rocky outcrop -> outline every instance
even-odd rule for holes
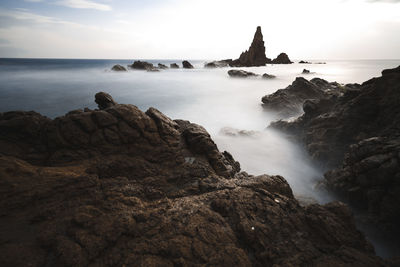
[[[170,66],[171,69],[179,69],[179,65],[175,63],[171,63]]]
[[[248,72],[243,70],[229,70],[228,73],[229,76],[232,77],[245,78],[249,77],[253,77],[258,76],[258,75],[252,72]]]
[[[400,150],[400,127],[400,67],[383,71],[381,77],[364,82],[361,86],[353,85],[347,85],[339,98],[317,99],[305,102],[303,106],[305,114],[293,122],[276,122],[272,126],[294,134],[303,140],[312,156],[335,170],[326,173],[326,185],[335,191],[347,201],[367,212],[370,221],[379,225],[380,229],[388,229],[389,234],[399,237],[397,226],[400,221],[400,211],[398,207],[400,188],[399,184],[400,172],[399,162]]]
[[[12,112],[0,113],[0,144],[2,148],[0,158],[0,266],[191,266],[202,265],[225,266],[344,266],[381,266],[386,263],[374,255],[373,249],[354,225],[350,210],[341,203],[304,206],[299,205],[285,179],[279,176],[252,176],[240,171],[240,166],[228,152],[221,153],[204,128],[187,121],[171,120],[153,107],[144,113],[135,106],[115,103],[109,95],[99,93],[97,97],[101,110],[76,110],[53,120],[34,112]]]
[[[265,48],[264,44],[263,37],[260,26],[258,26],[252,42],[250,48],[241,54],[239,58],[231,62],[230,66],[239,67],[262,66],[264,66],[271,61],[267,58],[265,54]]]
[[[306,61],[303,60],[299,61],[299,64],[311,64],[313,63]]]
[[[273,59],[271,63],[274,64],[292,64],[293,62],[291,61],[286,53],[282,53],[278,55],[277,58]]]
[[[168,69],[168,66],[164,65],[165,64],[158,63],[158,68],[161,69]]]
[[[131,66],[130,64],[130,68],[134,69],[147,70],[153,69],[154,67],[152,63],[144,62],[146,61],[142,61],[138,60],[140,61],[134,61],[134,62]]]
[[[269,74],[265,73],[262,75],[263,80],[264,79],[273,79],[277,77],[274,75]]]
[[[194,68],[192,64],[188,61],[184,60],[186,61],[182,61],[182,64],[183,68],[189,69],[193,69]]]
[[[232,64],[233,59],[224,59],[226,60],[214,61],[206,63],[205,63],[204,67],[207,68],[218,68],[231,66],[229,65]]]
[[[111,70],[116,71],[127,71],[127,69],[121,65],[117,64],[118,65],[114,65]]]
[[[295,81],[285,89],[278,89],[274,94],[267,95],[262,98],[263,107],[278,113],[280,118],[286,118],[301,114],[303,110],[303,105],[307,99],[326,99],[332,96],[338,96],[342,94],[344,87],[337,83],[330,83],[322,79],[316,78],[309,81],[301,77],[297,77]]]

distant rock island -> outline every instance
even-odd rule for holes
[[[205,64],[205,67],[210,68],[231,66],[232,67],[243,67],[264,66],[268,63],[277,64],[289,64],[293,63],[289,58],[287,54],[283,53],[279,54],[276,58],[272,60],[266,57],[265,46],[261,29],[261,26],[258,26],[254,35],[253,40],[248,50],[242,52],[239,58],[234,60],[228,59],[217,61],[213,61]]]

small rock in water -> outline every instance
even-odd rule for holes
[[[116,66],[115,64],[112,68],[113,71],[127,71],[127,69],[121,65],[117,64]]]
[[[228,73],[229,76],[234,77],[239,77],[243,78],[253,76],[258,76],[257,74],[250,72],[249,72],[242,70],[229,70]]]
[[[269,74],[265,73],[262,75],[263,80],[264,79],[272,79],[277,77],[274,75]]]
[[[172,63],[171,65],[170,63],[170,68],[173,69],[179,69],[179,65],[176,63]]]
[[[184,60],[186,61],[182,61],[182,64],[183,68],[189,69],[193,69],[194,68],[192,64],[188,61]]]
[[[311,73],[310,70],[304,69],[303,68],[302,74],[310,74]]]

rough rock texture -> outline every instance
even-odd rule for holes
[[[252,72],[250,72],[242,70],[229,70],[228,73],[229,76],[232,77],[237,77],[241,78],[252,77],[258,76],[258,75]]]
[[[224,59],[226,60],[214,61],[206,63],[205,63],[204,67],[207,68],[215,68],[226,67],[230,66],[231,62],[232,64],[232,59]]]
[[[303,104],[305,114],[293,122],[280,121],[273,124],[273,127],[293,133],[303,139],[312,156],[337,169],[326,173],[326,184],[345,198],[349,202],[368,212],[371,221],[380,225],[381,229],[385,229],[399,237],[400,211],[399,207],[400,199],[400,164],[400,67],[397,68],[383,71],[381,77],[364,82],[361,86],[347,85],[342,96],[335,98],[307,101]]]
[[[305,266],[384,266],[385,262],[375,256],[371,247],[354,225],[349,209],[339,202],[323,205],[300,206],[285,179],[279,176],[252,176],[240,171],[240,166],[228,152],[220,153],[204,128],[188,121],[172,120],[153,108],[143,113],[134,105],[115,104],[105,109],[83,112],[75,111],[53,120],[34,112],[12,112],[0,113],[0,237],[0,266]]]
[[[301,77],[297,77],[295,81],[285,89],[278,89],[275,93],[262,97],[263,107],[270,110],[277,112],[281,118],[285,118],[301,114],[302,112],[304,102],[308,99],[325,99],[334,96],[339,96],[343,91],[345,87],[337,83],[330,83],[322,79],[316,78],[309,81]]]
[[[161,69],[168,69],[168,66],[164,65],[165,64],[158,63],[158,68]]]
[[[179,69],[179,65],[175,63],[171,63],[170,66],[171,69]]]
[[[117,64],[118,65],[114,65],[111,70],[116,71],[127,71],[127,69],[121,65]]]
[[[278,55],[277,58],[273,59],[271,63],[274,64],[292,64],[293,62],[291,61],[286,53],[282,53]]]
[[[184,60],[186,61],[182,61],[182,64],[183,68],[189,69],[193,69],[194,68],[192,64],[188,61]]]
[[[263,37],[260,26],[258,26],[256,31],[251,45],[249,49],[242,53],[239,58],[231,62],[231,66],[241,67],[260,66],[264,66],[271,61],[271,60],[266,57],[265,52],[265,48],[264,44]]]

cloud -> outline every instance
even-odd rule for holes
[[[31,2],[35,3],[40,2],[44,2],[44,0],[23,0],[26,2]]]
[[[111,6],[104,4],[103,4],[88,0],[64,0],[56,2],[59,5],[65,6],[70,8],[83,9],[93,9],[103,11],[110,11],[112,10]]]

